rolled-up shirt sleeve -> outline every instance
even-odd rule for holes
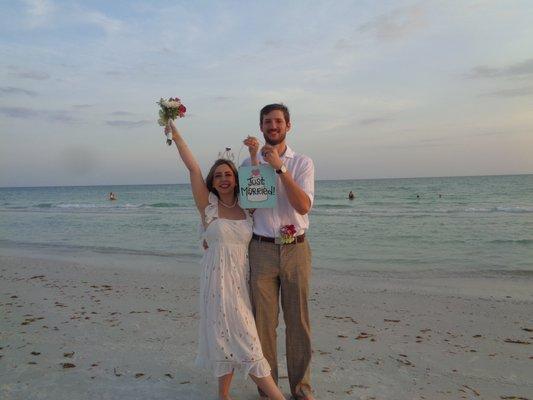
[[[300,187],[308,196],[311,202],[312,207],[314,200],[314,181],[315,171],[314,164],[311,158],[304,156],[300,156],[299,164],[295,171],[294,180]]]

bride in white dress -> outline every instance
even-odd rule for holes
[[[195,158],[171,120],[166,130],[172,130],[172,138],[184,163],[189,170],[193,196],[200,215],[204,230],[203,237],[208,246],[202,259],[203,271],[200,284],[200,315],[198,355],[196,361],[197,365],[210,370],[218,380],[219,400],[229,400],[229,390],[234,371],[238,369],[249,375],[270,400],[284,400],[285,398],[271,377],[269,365],[262,352],[250,303],[248,285],[249,270],[248,261],[248,244],[252,235],[252,220],[247,210],[243,210],[238,203],[238,182],[237,171],[231,160],[217,160],[210,170],[205,181]]]

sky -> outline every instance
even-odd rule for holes
[[[167,147],[157,122],[158,100],[162,97],[179,97],[187,107],[187,116],[176,122],[205,172],[225,147],[231,147],[238,163],[247,155],[240,142],[248,135],[260,136],[258,111],[267,103],[282,102],[290,108],[292,128],[286,139],[293,150],[314,159],[317,179],[333,179],[512,174],[533,173],[533,1],[452,0],[448,1],[193,1],[111,1],[0,0],[0,187],[27,186],[176,183],[188,182],[188,174],[175,149]]]

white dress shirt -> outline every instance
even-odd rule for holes
[[[275,208],[262,208],[256,209],[253,215],[253,232],[258,235],[274,238],[280,236],[280,228],[286,225],[295,225],[298,235],[304,234],[309,227],[309,221],[308,214],[304,215],[299,214],[292,206],[289,201],[285,188],[278,175],[276,180],[277,204]],[[295,153],[292,149],[287,146],[284,154],[280,157],[295,181],[302,190],[306,193],[310,200],[312,206],[314,199],[314,165],[312,160],[308,156]],[[252,165],[249,157],[242,162],[243,167]],[[260,164],[267,164],[259,152],[258,159]]]

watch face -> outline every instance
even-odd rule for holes
[[[280,167],[282,173],[284,173],[288,170],[287,169],[285,165],[282,165],[281,168]]]

